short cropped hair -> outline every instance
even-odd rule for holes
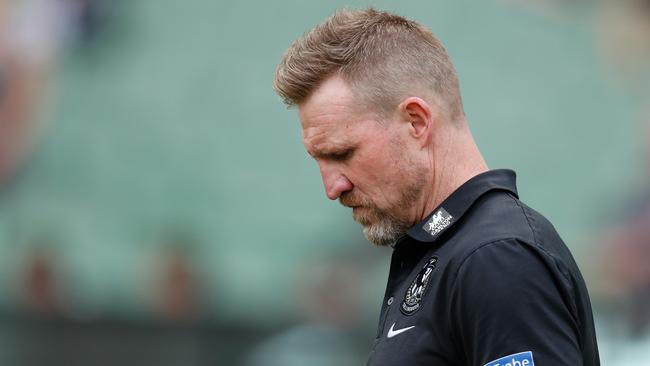
[[[322,82],[331,76],[338,75],[350,85],[352,91],[381,112],[391,113],[403,99],[416,93],[431,97],[455,119],[464,115],[456,71],[446,51],[440,42],[427,28],[416,22],[394,14],[369,8],[362,10],[339,10],[294,42],[285,53],[277,68],[273,87],[289,107],[302,104]]]

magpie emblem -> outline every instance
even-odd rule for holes
[[[420,307],[421,302],[436,265],[438,258],[434,256],[435,257],[430,258],[418,274],[405,293],[404,299],[400,307],[401,312],[406,315],[411,315],[417,311]]]

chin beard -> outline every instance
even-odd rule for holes
[[[396,242],[396,241],[404,232],[395,230],[391,227],[380,226],[376,225],[366,226],[363,229],[364,236],[372,243],[378,246],[389,246]]]
[[[363,226],[363,232],[365,237],[372,243],[378,246],[389,246],[395,243],[399,237],[405,234],[412,225],[406,219],[390,214],[395,211],[399,211],[400,207],[408,207],[408,204],[415,199],[406,195],[401,201],[402,204],[390,210],[384,210],[376,207],[368,201],[364,201],[358,212],[353,212],[353,219]]]
[[[359,220],[363,227],[364,236],[372,243],[378,246],[390,246],[410,228],[407,224],[391,218],[384,217],[373,223],[364,220]]]

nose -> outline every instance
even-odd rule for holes
[[[336,200],[343,193],[353,189],[353,185],[349,179],[344,175],[342,173],[328,167],[321,165],[320,169],[323,182],[325,190],[327,197],[331,200]]]

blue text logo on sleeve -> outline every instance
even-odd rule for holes
[[[527,352],[522,352],[505,356],[500,358],[496,360],[491,361],[483,366],[534,366],[533,356],[531,351],[525,351]]]

